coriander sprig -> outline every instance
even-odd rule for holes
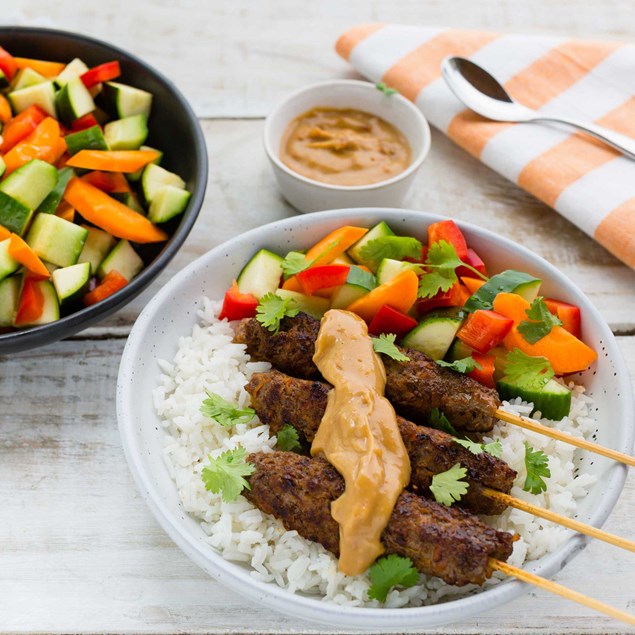
[[[237,499],[244,489],[252,489],[244,477],[252,474],[255,470],[255,466],[245,461],[246,451],[243,447],[238,447],[233,450],[228,450],[215,458],[209,457],[209,464],[202,469],[201,476],[207,490],[213,493],[221,493],[223,502],[231,502]]]
[[[369,569],[369,576],[372,583],[368,591],[369,598],[381,601],[385,601],[389,591],[396,586],[407,588],[414,586],[419,580],[419,574],[414,567],[411,559],[394,554],[390,554],[377,560]]]
[[[447,506],[451,506],[454,502],[458,501],[467,493],[469,485],[463,480],[467,474],[467,470],[458,463],[449,469],[433,476],[432,483],[429,488],[436,501]]]
[[[251,408],[239,408],[222,398],[220,395],[206,391],[208,397],[201,404],[200,411],[203,415],[214,420],[219,424],[225,427],[229,427],[241,423],[247,423],[255,416],[255,410]]]
[[[549,334],[552,330],[554,326],[562,326],[562,321],[550,312],[543,298],[538,296],[532,303],[529,309],[525,310],[529,320],[521,321],[518,326],[518,330],[526,341],[531,344],[535,344]]]
[[[292,307],[290,298],[283,298],[270,291],[261,298],[256,309],[256,320],[262,324],[268,330],[275,334],[279,331],[281,321],[286,317],[294,317],[298,315],[300,309]]]
[[[471,356],[465,358],[459,359],[452,362],[446,362],[442,360],[436,360],[438,365],[455,371],[464,374],[470,373],[476,369],[482,370],[482,366]]]
[[[399,348],[395,345],[396,335],[392,333],[383,333],[376,337],[371,337],[373,348],[376,353],[381,353],[397,361],[408,361],[411,359],[399,350]]]
[[[547,485],[542,477],[548,478],[552,475],[548,464],[548,457],[542,450],[535,451],[525,440],[525,464],[527,475],[522,489],[535,495],[539,494],[547,489]]]

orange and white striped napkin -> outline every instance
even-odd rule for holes
[[[519,102],[540,111],[592,121],[623,134],[635,137],[635,46],[614,42],[567,40],[558,38],[410,26],[372,24],[355,27],[341,36],[336,45],[337,52],[371,81],[382,81],[416,103],[432,124],[481,161],[551,206],[630,266],[635,268],[635,162],[603,144],[569,129],[541,124],[512,124],[491,122],[467,110],[448,88],[440,74],[440,63],[448,55],[466,56],[491,72]]]

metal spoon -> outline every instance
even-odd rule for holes
[[[631,159],[635,159],[635,140],[592,123],[582,122],[565,117],[542,114],[513,100],[500,83],[483,68],[467,59],[460,57],[448,57],[442,63],[441,68],[444,79],[457,98],[470,109],[484,117],[495,121],[508,122],[530,122],[543,121],[567,124],[588,133],[618,150]]]

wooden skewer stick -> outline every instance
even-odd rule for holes
[[[552,581],[506,563],[492,558],[490,558],[490,566],[494,569],[525,582],[532,584],[538,587],[587,607],[615,618],[631,625],[635,625],[635,616],[577,592]]]
[[[541,424],[537,422],[498,409],[496,412],[496,417],[501,420],[506,422],[575,446],[604,456],[630,466],[635,467],[635,457],[631,456],[625,454],[568,434]]]
[[[574,519],[569,518],[501,492],[491,489],[487,487],[483,487],[482,491],[487,496],[493,499],[498,500],[509,506],[532,514],[563,526],[585,535],[598,539],[624,549],[635,552],[635,542],[620,537]]]

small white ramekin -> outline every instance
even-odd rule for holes
[[[337,208],[364,207],[396,207],[401,204],[430,148],[430,130],[427,122],[421,111],[408,100],[398,94],[387,95],[368,82],[352,80],[334,80],[311,85],[293,93],[275,108],[265,120],[264,144],[282,195],[293,206],[301,212],[311,212]],[[315,107],[350,108],[372,113],[392,124],[402,132],[409,142],[412,150],[412,162],[406,170],[387,180],[363,186],[343,186],[329,184],[310,179],[297,173],[284,164],[279,157],[282,135],[292,120]]]

